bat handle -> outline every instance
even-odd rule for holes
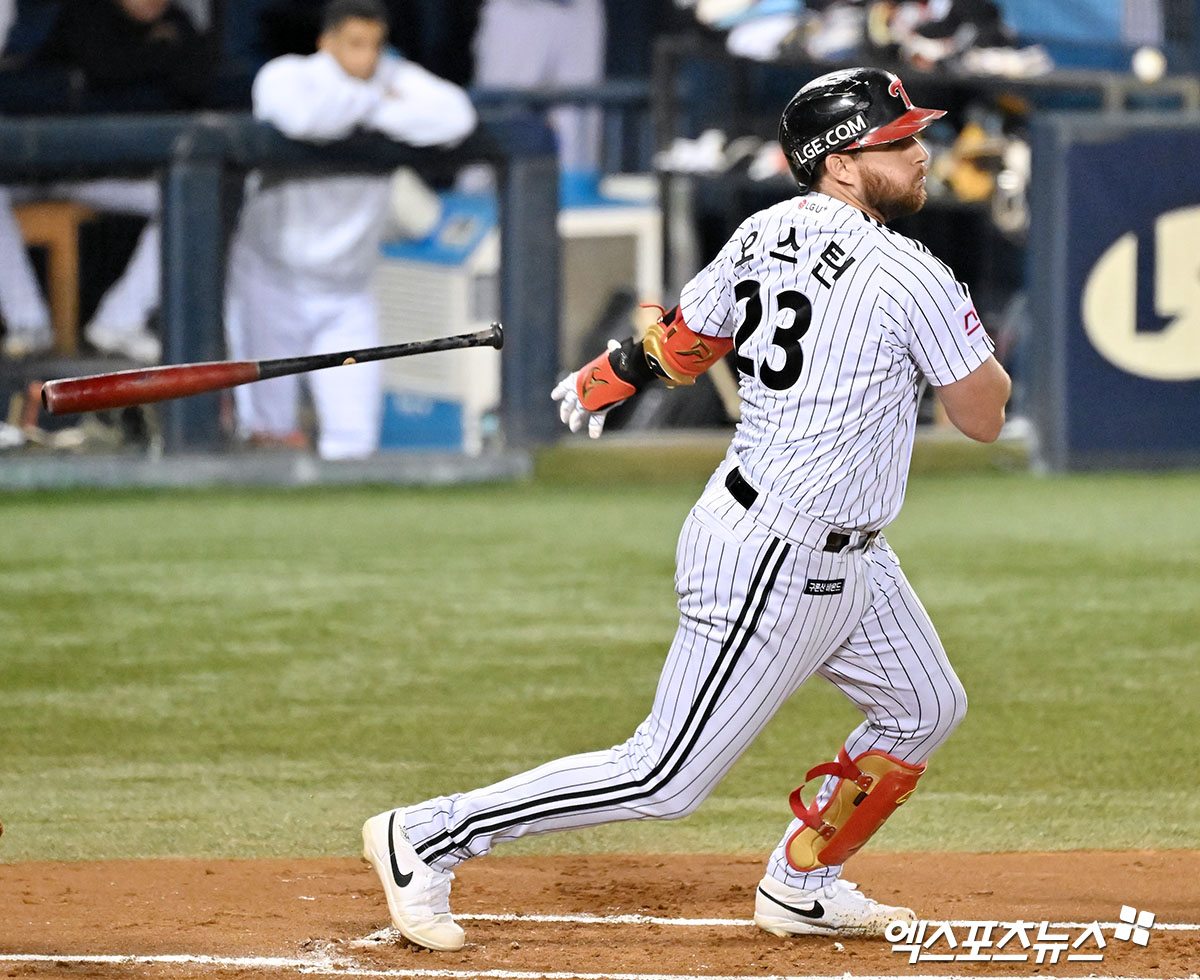
[[[504,328],[500,322],[492,322],[490,325],[491,334],[489,344],[497,350],[502,349],[504,341]]]

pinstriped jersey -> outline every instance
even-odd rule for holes
[[[679,304],[685,321],[695,333],[733,339],[742,411],[731,449],[749,483],[791,509],[845,529],[874,530],[889,524],[901,507],[911,457],[921,378],[939,387],[966,377],[994,351],[965,285],[922,245],[892,230],[847,203],[812,192],[760,211],[745,220],[712,262],[684,286]]]

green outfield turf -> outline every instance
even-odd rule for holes
[[[561,753],[609,746],[623,739],[646,711],[675,617],[672,581],[674,538],[698,488],[696,475],[649,483],[572,480],[561,468],[536,483],[433,490],[376,488],[277,491],[81,492],[1,496],[0,663],[0,861],[168,855],[347,855],[355,852],[361,820],[380,809],[497,778]],[[920,790],[879,837],[880,848],[989,850],[1200,846],[1200,794],[1191,775],[1200,725],[1200,474],[1037,477],[1017,472],[917,475],[891,539],[938,626],[972,700],[967,720],[934,760]],[[523,842],[499,853],[545,850],[764,851],[787,822],[786,795],[804,769],[832,753],[857,716],[835,691],[815,680],[791,702],[698,813],[679,822],[629,824]]]

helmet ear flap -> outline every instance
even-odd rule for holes
[[[792,176],[802,194],[810,193],[819,182],[825,171],[827,154],[806,164],[799,163],[791,152],[784,152]]]
[[[816,182],[815,168],[804,166],[798,163],[791,152],[785,151],[789,169],[797,185],[802,192],[808,192]]]
[[[791,172],[801,193],[805,194],[814,190],[825,170],[825,161],[823,157],[805,168],[792,167]]]
[[[822,158],[815,162],[811,169],[808,185],[806,192],[812,190],[820,180],[824,173],[826,168],[826,158]]]

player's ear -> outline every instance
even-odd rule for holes
[[[843,183],[849,182],[852,163],[852,155],[843,153],[829,153],[823,161],[825,171],[833,178]]]

